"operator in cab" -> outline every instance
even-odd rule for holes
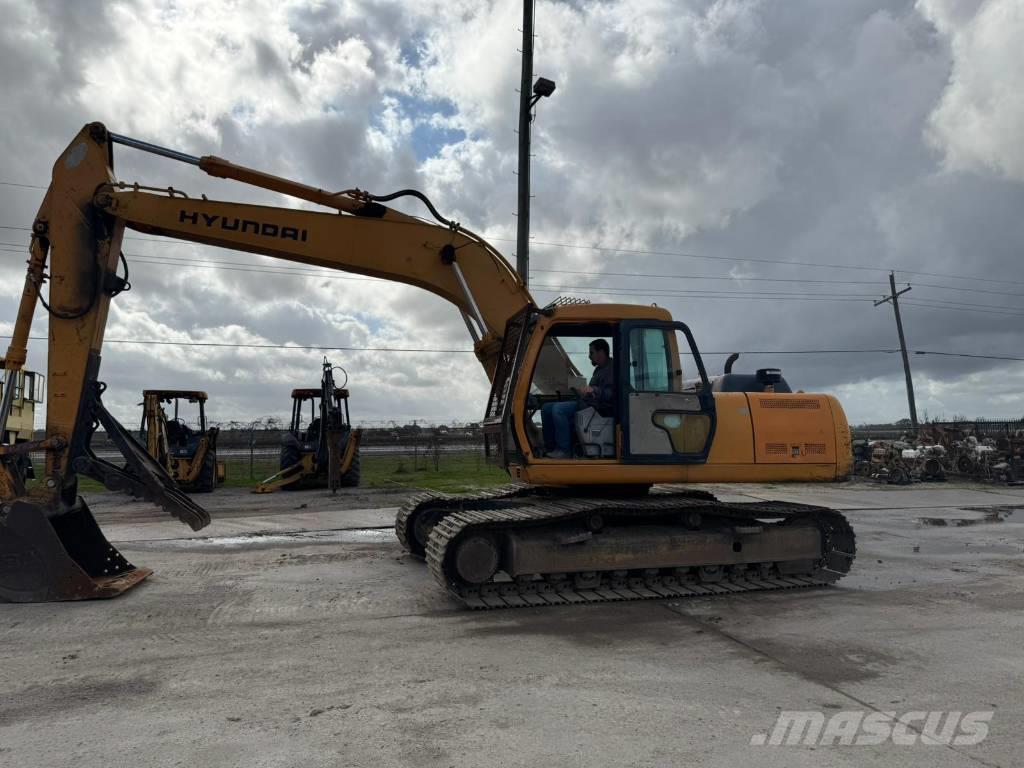
[[[575,416],[578,410],[593,406],[602,415],[614,414],[615,402],[614,367],[608,342],[599,338],[589,344],[589,359],[595,369],[588,386],[577,389],[579,400],[550,402],[542,406],[542,422],[545,453],[546,458],[564,459],[572,458],[572,442]]]

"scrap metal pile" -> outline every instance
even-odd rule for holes
[[[855,439],[853,445],[855,474],[891,484],[905,484],[924,481],[940,481],[950,478],[979,480],[1013,484],[1024,483],[1024,423],[1020,422],[931,423],[922,426],[916,438],[906,434],[899,439]]]

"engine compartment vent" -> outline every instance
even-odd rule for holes
[[[819,410],[822,402],[816,399],[804,398],[758,398],[758,403],[761,408],[772,409],[808,409]]]

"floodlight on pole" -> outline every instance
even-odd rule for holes
[[[529,281],[530,192],[530,159],[531,127],[534,106],[542,98],[551,96],[555,89],[554,81],[539,76],[531,86],[533,78],[533,30],[534,0],[524,0],[523,19],[522,65],[520,91],[518,162],[518,195],[516,267],[525,287]]]

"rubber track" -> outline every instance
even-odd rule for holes
[[[437,582],[453,597],[473,609],[485,609],[666,598],[678,598],[821,586],[833,583],[847,573],[855,556],[855,536],[844,516],[831,509],[781,502],[729,503],[708,500],[691,494],[656,489],[649,497],[626,500],[608,500],[577,498],[532,499],[522,507],[498,510],[464,510],[446,515],[433,529],[427,547],[427,563]],[[674,515],[687,511],[759,524],[764,519],[775,519],[780,524],[793,524],[811,521],[821,530],[824,556],[811,574],[765,577],[735,576],[717,582],[681,583],[673,579],[630,577],[619,577],[606,572],[602,574],[601,585],[590,589],[576,588],[571,574],[557,581],[499,582],[482,585],[467,584],[447,568],[447,554],[453,543],[464,533],[476,527],[495,529],[522,528],[581,520],[592,514],[636,517]]]

